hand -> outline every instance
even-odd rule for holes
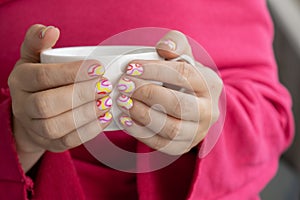
[[[197,67],[191,65],[185,62],[163,61],[151,61],[138,60],[130,62],[125,75],[120,79],[118,87],[122,95],[118,99],[118,104],[123,112],[119,119],[120,122],[128,133],[147,145],[152,148],[171,155],[180,155],[187,152],[204,139],[209,129],[219,116],[218,102],[223,85],[221,80],[214,71],[197,63]],[[182,33],[175,31],[171,31],[160,40],[156,47],[159,54],[168,60],[178,57],[178,55],[185,54],[192,57],[191,49],[186,38]],[[164,82],[164,87],[149,81],[150,80]],[[183,89],[178,91],[178,87]]]
[[[104,69],[99,62],[93,60],[68,63],[40,64],[40,52],[44,49],[51,48],[55,44],[59,37],[59,30],[54,27],[45,27],[41,25],[34,25],[28,30],[21,49],[21,56],[10,76],[8,81],[12,100],[13,120],[13,129],[18,155],[23,168],[26,171],[32,167],[46,150],[54,152],[60,152],[77,146],[97,136],[110,122],[112,117],[109,111],[111,104],[111,100],[108,95],[112,88],[110,82],[103,77]]]

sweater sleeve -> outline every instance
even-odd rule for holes
[[[1,119],[0,128],[0,199],[27,199],[27,192],[32,192],[33,187],[33,183],[31,179],[25,175],[23,171],[19,162],[14,143],[11,126],[11,102],[8,89],[1,88],[0,95],[0,121]]]
[[[199,147],[198,156],[193,157],[193,152],[184,155],[173,164],[162,170],[155,172],[139,175],[138,180],[142,185],[140,189],[143,199],[149,199],[155,192],[168,198],[159,198],[155,197],[151,199],[180,199],[187,198],[191,200],[226,200],[259,199],[259,194],[276,173],[280,156],[292,141],[294,128],[291,107],[291,98],[288,92],[278,81],[277,69],[272,50],[273,27],[264,1],[260,0],[252,1],[240,0],[238,1],[212,1],[200,5],[210,11],[210,23],[205,23],[205,29],[200,30],[198,35],[205,34],[206,29],[209,32],[202,41],[200,35],[198,41],[205,46],[217,65],[224,84],[224,89],[223,93],[226,97],[226,112],[221,113],[225,118],[221,132],[213,132],[214,126]],[[181,198],[178,194],[184,190],[188,190],[187,195]],[[211,151],[206,153],[203,157],[203,149],[207,149]],[[200,58],[194,53],[195,58],[201,63]],[[149,180],[155,183],[149,186]],[[220,136],[215,138],[213,134]],[[216,144],[212,147],[208,145]],[[191,179],[186,178],[191,175]],[[147,188],[143,187],[147,184]]]
[[[25,174],[19,162],[16,150],[11,127],[11,102],[8,89],[1,89],[0,98],[0,132],[0,199],[26,199],[30,198],[37,199],[84,199],[84,195],[70,154],[68,151],[61,153],[56,153],[46,152],[41,159],[37,167],[36,176],[34,181]]]
[[[224,34],[221,39],[219,48],[225,47],[226,51],[221,52],[218,66],[224,83],[224,91],[226,95],[226,117],[222,132],[216,144],[210,153],[204,159],[197,159],[194,175],[189,197],[191,199],[258,199],[259,193],[273,177],[277,170],[280,156],[292,141],[294,129],[293,119],[291,109],[292,104],[289,92],[279,83],[277,69],[272,50],[273,28],[264,1],[252,1],[242,4],[236,4],[232,10],[220,11],[218,16],[229,19],[217,25]]]

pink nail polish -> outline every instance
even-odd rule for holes
[[[129,127],[133,125],[133,120],[128,116],[121,116],[119,119],[120,123],[124,126],[125,126]]]
[[[122,95],[118,97],[117,102],[118,106],[120,106],[120,107],[128,110],[133,107],[133,102],[131,98],[125,95]]]
[[[96,102],[96,104],[99,110],[105,110],[111,107],[112,105],[112,101],[111,97],[108,96],[101,99],[98,99]]]
[[[96,93],[99,94],[109,94],[112,90],[112,85],[110,81],[106,79],[104,79],[99,82],[97,82],[96,87]]]
[[[102,124],[104,124],[110,122],[112,119],[112,114],[109,112],[106,113],[98,118],[99,122]]]
[[[133,81],[126,77],[122,77],[119,82],[117,86],[119,91],[131,94],[134,91],[135,87],[135,83]]]
[[[102,75],[105,73],[105,69],[102,65],[98,64],[93,64],[95,65],[90,66],[88,70],[88,75],[92,77],[94,77]]]
[[[136,63],[132,63],[127,66],[126,74],[134,76],[137,76],[142,74],[144,70],[141,64]]]

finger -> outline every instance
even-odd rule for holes
[[[104,117],[102,116],[95,120],[67,134],[60,138],[53,140],[43,137],[31,130],[29,136],[31,137],[33,141],[44,149],[54,152],[61,152],[71,148],[73,148],[82,144],[83,143],[88,141],[94,138],[99,134],[111,123],[112,117],[111,113],[107,112]]]
[[[123,95],[119,96],[117,100],[118,106],[123,107],[126,109],[130,109],[133,105],[133,101],[134,99],[144,103],[150,107],[154,106],[154,109],[165,112],[169,115],[179,119],[194,121],[198,121],[208,116],[206,115],[210,114],[210,106],[209,101],[205,98],[199,98],[195,96],[176,91],[166,88],[160,86],[144,80],[131,77],[124,77],[118,82],[118,89]],[[126,87],[119,87],[125,84],[131,89],[126,89]],[[126,81],[123,81],[125,78]]]
[[[173,30],[169,32],[157,43],[156,48],[157,51],[160,56],[168,60],[171,59],[173,59],[179,56],[180,55],[185,54],[191,57],[193,57],[191,48],[187,39],[185,35],[182,33],[178,31]]]
[[[110,112],[108,112],[103,116],[102,116],[97,120],[95,120],[88,124],[62,137],[51,142],[51,146],[50,150],[55,151],[62,151],[76,147],[94,138],[98,135],[102,133],[105,128],[110,124],[112,120],[112,116]]]
[[[122,114],[119,118],[120,123],[124,128],[125,132],[134,137],[148,146],[156,150],[172,155],[179,155],[183,154],[187,152],[191,149],[191,145],[190,142],[174,140],[167,139],[157,134],[156,134],[149,129],[145,127],[139,125],[132,120],[129,116]]]
[[[176,86],[180,88],[184,88],[189,91],[194,92],[197,94],[201,94],[201,96],[208,95],[207,90],[207,82],[205,78],[209,78],[208,76],[213,76],[207,71],[210,70],[203,67],[195,67],[185,62],[156,61],[134,60],[127,66],[126,71],[126,75],[137,77],[142,79],[151,80],[157,81],[170,84]]]
[[[43,119],[53,117],[60,114],[85,104],[89,102],[95,102],[95,100],[103,97],[108,95],[111,91],[111,87],[109,88],[105,85],[102,84],[105,79],[99,81],[94,79],[92,80],[78,83],[61,87],[30,94],[25,103],[25,112],[32,118],[38,119],[43,118]]]
[[[112,104],[111,98],[108,96],[101,99],[97,100],[97,102],[91,102],[81,106],[73,110],[66,112],[54,117],[45,119],[32,119],[30,128],[38,134],[48,139],[56,139],[62,137],[67,134],[91,122],[108,112]]]
[[[22,90],[30,92],[34,92],[49,89],[71,84],[78,82],[85,81],[100,77],[105,73],[105,69],[98,61],[94,60],[88,60],[86,61],[79,61],[67,63],[47,64],[33,64],[25,63],[15,69],[15,73],[21,74],[18,77],[17,84]]]
[[[200,133],[205,133],[208,128],[209,124],[200,123],[189,121],[180,120],[169,116],[163,113],[151,108],[144,104],[138,101],[133,100],[133,107],[129,110],[123,109],[121,110],[137,123],[148,128],[153,132],[158,134],[163,137],[170,140],[175,140],[191,142],[191,143],[195,140],[200,141],[204,138],[204,134]]]
[[[51,26],[46,27],[46,26],[38,24],[35,24],[29,28],[27,32],[21,48],[21,60],[25,62],[36,63],[40,62],[40,52],[45,49],[48,49],[54,46],[58,39],[60,33],[58,28]]]

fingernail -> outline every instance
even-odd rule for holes
[[[93,64],[93,65],[89,67],[88,71],[88,75],[91,77],[99,76],[104,74],[105,72],[105,67],[99,64]]]
[[[126,74],[134,76],[137,76],[142,74],[144,70],[141,64],[136,63],[132,63],[127,66]]]
[[[126,116],[121,116],[119,119],[120,123],[124,126],[125,126],[129,127],[133,125],[133,121],[130,117]]]
[[[131,98],[125,95],[122,95],[118,97],[117,102],[118,106],[119,106],[125,109],[129,109],[132,108],[133,104],[133,102]]]
[[[176,49],[176,43],[173,41],[168,39],[166,40],[162,40],[158,43],[164,45],[166,45],[167,46],[169,50],[175,51]]]
[[[133,81],[126,77],[122,77],[119,82],[117,86],[119,91],[127,93],[132,93],[134,91],[135,87],[135,83]]]
[[[98,118],[98,119],[102,125],[103,124],[110,122],[112,119],[112,114],[109,112],[106,113]]]
[[[96,104],[99,110],[105,110],[111,107],[112,105],[112,101],[111,97],[107,96],[101,99],[98,99],[96,102]]]
[[[44,28],[40,31],[39,38],[42,39],[44,38],[47,31],[48,30],[52,28],[56,28],[53,26],[48,26]]]
[[[104,79],[99,82],[97,82],[96,87],[96,93],[99,94],[109,94],[112,90],[112,84],[109,80],[105,79]]]

